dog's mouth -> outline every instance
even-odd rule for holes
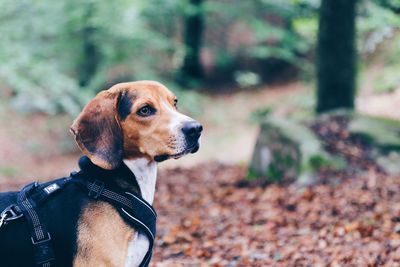
[[[170,155],[166,154],[155,156],[154,159],[157,162],[161,162],[171,158],[178,159],[187,154],[191,153],[195,153],[199,150],[200,144],[199,146],[199,142],[194,143],[196,144],[190,146],[186,148],[182,151],[178,153]]]
[[[178,159],[179,158],[187,154],[192,153],[192,154],[197,152],[199,149],[199,144],[197,141],[195,144],[187,148],[181,152],[178,153],[170,156],[170,158]]]

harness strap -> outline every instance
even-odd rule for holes
[[[36,182],[28,185],[23,188],[18,195],[17,200],[18,205],[20,208],[22,213],[25,217],[27,221],[29,226],[29,230],[31,234],[31,240],[34,248],[35,262],[37,266],[44,267],[49,267],[53,266],[55,259],[50,233],[47,230],[45,225],[40,221],[38,213],[36,211],[36,204],[28,198],[29,193],[40,185]]]
[[[96,181],[87,183],[86,186],[89,191],[88,195],[96,199],[98,198],[104,201],[108,202],[117,206],[120,214],[123,218],[135,226],[136,228],[145,233],[149,240],[149,248],[144,258],[139,266],[144,267],[148,266],[149,263],[152,256],[152,252],[154,244],[156,229],[156,221],[157,215],[152,206],[140,197],[128,192],[125,192],[125,196],[112,191],[104,187],[104,183],[101,181],[96,180]]]

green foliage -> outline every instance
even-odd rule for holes
[[[376,44],[373,54],[369,55],[363,63],[363,67],[367,70],[363,75],[366,77],[371,74],[368,71],[368,66],[382,66],[379,68],[374,68],[372,83],[373,90],[377,93],[389,93],[400,87],[400,81],[398,73],[400,72],[400,36],[398,30],[400,26],[400,16],[397,15],[397,26],[393,25],[381,30],[383,31],[382,36]]]
[[[218,34],[219,38],[209,41],[206,45],[213,53],[217,58],[216,60],[217,68],[226,69],[226,61],[231,66],[240,59],[254,60],[259,61],[267,61],[270,59],[277,59],[295,66],[300,69],[304,69],[308,67],[305,58],[313,49],[314,39],[308,30],[311,28],[315,36],[316,26],[317,11],[319,4],[319,0],[295,0],[265,1],[266,0],[250,1],[224,0],[226,1],[207,1],[208,14],[207,21],[208,28],[213,28],[216,33],[212,35]],[[239,61],[240,72],[246,72],[250,71],[248,65],[241,66]],[[312,23],[315,27],[311,27]]]
[[[398,6],[399,1],[383,0],[373,0],[371,1],[363,1],[359,7],[358,30],[358,43],[359,51],[363,56],[361,63],[362,69],[368,70],[368,66],[376,64],[384,65],[384,68],[376,71],[376,78],[372,81],[373,85],[373,90],[378,93],[385,93],[390,92],[397,88],[400,84],[398,76],[400,69],[400,39],[398,34],[398,30],[400,26],[400,17],[398,12],[394,12],[390,7]],[[367,72],[361,75],[371,75]]]
[[[131,1],[125,0],[105,1],[85,0],[35,1],[21,0],[17,1],[3,0],[0,12],[0,69],[1,87],[7,90],[11,105],[20,111],[29,112],[39,111],[48,113],[67,112],[75,115],[85,102],[98,91],[106,88],[113,83],[127,80],[154,79],[169,83],[174,89],[173,78],[183,64],[186,47],[183,40],[184,16],[200,12],[190,4],[188,0],[143,0]],[[201,55],[206,75],[215,75],[224,82],[234,82],[241,87],[249,87],[259,84],[269,74],[262,62],[283,62],[296,67],[311,78],[313,53],[316,38],[319,0],[258,0],[254,1],[222,0],[218,1],[205,1],[202,11],[205,15],[204,41]],[[373,53],[384,40],[392,38],[395,31],[400,25],[400,17],[396,13],[397,0],[364,0],[359,7],[358,36],[360,51],[364,54]],[[380,90],[391,90],[397,83],[396,79],[385,78]],[[197,95],[190,94],[187,98],[197,103]],[[399,62],[394,56],[387,61]],[[399,68],[393,68],[393,74]]]
[[[15,96],[13,99],[12,104],[24,111],[37,110],[53,113],[61,109],[76,112],[79,108],[75,98],[77,94],[78,90],[75,80],[63,71],[63,66],[58,63],[57,52],[57,46],[53,41],[63,21],[58,20],[57,23],[49,23],[55,20],[62,10],[62,6],[59,2],[39,1],[34,5],[29,1],[3,1],[0,13],[0,32],[2,37],[0,40],[0,63],[0,76],[3,82],[11,88]],[[46,12],[50,7],[56,14],[52,14]]]
[[[117,80],[136,79],[160,79],[162,69],[172,69],[170,52],[173,46],[173,41],[163,35],[162,29],[155,29],[153,18],[166,17],[155,11],[160,10],[167,12],[172,11],[169,7],[183,1],[165,1],[161,4],[156,1],[129,1],[125,0],[107,1],[54,1],[44,0],[35,2],[27,1],[5,1],[0,12],[0,21],[8,21],[0,24],[0,33],[2,37],[0,41],[0,75],[4,85],[10,88],[13,96],[12,104],[20,110],[28,112],[37,111],[52,113],[63,111],[76,114],[89,97],[109,84]],[[90,82],[85,88],[81,88],[78,83],[82,62],[88,60],[83,52],[83,34],[84,29],[91,29],[90,41],[95,45],[101,59]]]
[[[387,39],[393,38],[394,31],[400,27],[400,16],[394,13],[389,9],[383,6],[375,3],[379,1],[363,1],[359,7],[359,15],[357,24],[358,34],[358,45],[361,53],[365,54],[369,54],[374,53],[379,46],[381,44]]]
[[[270,23],[268,19],[253,17],[250,20],[250,27],[255,34],[256,46],[248,48],[248,53],[251,57],[264,59],[267,58],[278,58],[296,65],[301,58],[300,56],[305,54],[310,51],[312,39],[309,42],[296,32],[297,28],[293,27],[294,23],[299,28],[301,28],[301,23],[307,19],[313,19],[312,15],[304,17],[302,16],[297,17],[297,11],[300,6],[291,4],[292,1],[278,1],[271,3],[263,0],[265,14],[272,16],[278,16],[278,18],[272,18]],[[278,19],[278,23],[274,20]]]
[[[379,93],[389,93],[395,91],[400,85],[400,78],[398,75],[400,71],[400,65],[398,65],[394,67],[390,67],[381,74],[383,75],[378,76],[376,80],[374,80],[374,92]]]

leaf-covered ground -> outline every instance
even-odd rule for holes
[[[315,122],[311,127],[321,140],[326,150],[335,155],[341,156],[346,161],[346,166],[343,170],[326,169],[322,168],[318,175],[318,184],[307,188],[300,188],[295,185],[270,185],[262,187],[263,182],[244,182],[245,167],[216,164],[205,164],[189,169],[174,169],[161,173],[158,184],[155,206],[159,212],[158,235],[154,266],[400,266],[400,177],[390,177],[376,164],[371,156],[372,148],[359,137],[351,135],[347,128],[347,120],[340,116],[335,116]]]
[[[155,206],[159,214],[158,231],[153,266],[400,266],[400,177],[390,177],[372,170],[358,177],[343,180],[335,185],[331,183],[302,189],[291,186],[271,185],[263,188],[254,186],[242,187],[240,182],[244,175],[245,169],[237,166],[226,166],[213,163],[189,169],[175,169],[161,173],[158,182]]]

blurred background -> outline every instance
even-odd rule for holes
[[[179,109],[200,121],[205,128],[200,151],[177,161],[162,162],[155,206],[161,213],[155,266],[300,266],[311,264],[316,266],[377,265],[400,266],[400,137],[400,1],[396,0],[175,0],[97,1],[3,0],[0,14],[0,190],[16,189],[28,181],[61,177],[76,169],[76,162],[80,154],[68,129],[73,119],[94,95],[116,83],[143,79],[161,81],[179,96]]]

